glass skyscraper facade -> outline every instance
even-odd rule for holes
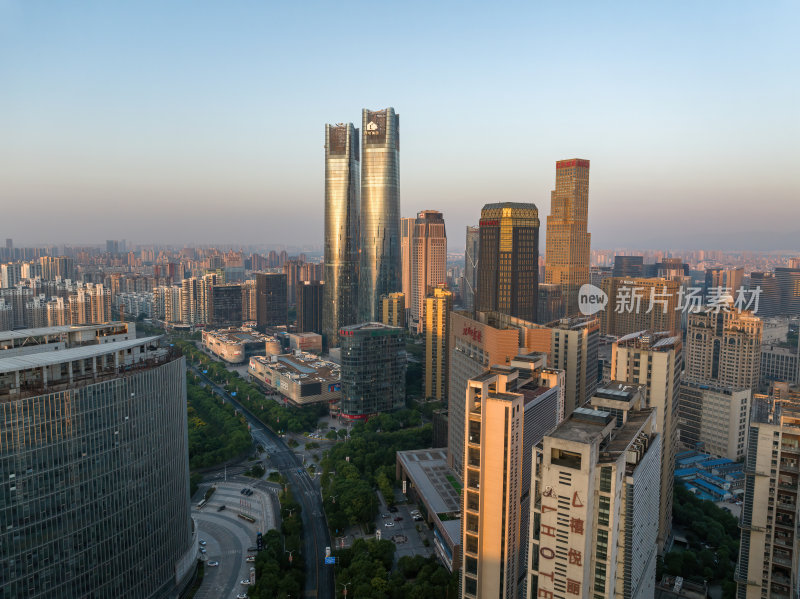
[[[328,346],[338,346],[338,329],[357,322],[359,238],[360,182],[358,130],[351,124],[325,125],[325,189],[324,294],[322,323],[323,335]]]
[[[156,346],[154,337],[6,358],[0,353],[0,574],[0,597],[66,599],[81,597],[108,598],[175,597],[196,563],[196,547],[190,515],[185,367],[184,357]]]
[[[371,415],[404,407],[405,401],[406,354],[403,329],[375,322],[371,322],[342,328],[339,333],[341,348],[341,398],[340,405],[342,418],[349,420],[365,419]]]
[[[531,203],[506,202],[485,205],[481,211],[478,270],[478,284],[476,306],[477,311],[496,311],[533,322],[537,322],[538,294],[538,268],[539,220],[537,207]]]
[[[377,321],[380,312],[380,296],[401,290],[400,198],[399,193],[399,117],[392,107],[379,111],[362,110],[362,159],[360,225],[361,253],[359,280],[359,322]]]

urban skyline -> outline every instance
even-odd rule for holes
[[[403,115],[403,214],[411,216],[424,209],[440,209],[453,232],[475,223],[470,214],[495,197],[537,204],[543,223],[548,213],[554,161],[580,155],[593,161],[590,211],[594,247],[616,247],[621,237],[632,247],[789,250],[798,231],[797,177],[790,140],[798,134],[796,78],[784,76],[792,70],[789,24],[796,21],[798,7],[791,3],[736,7],[712,1],[700,7],[679,3],[646,9],[585,5],[568,16],[552,6],[516,7],[512,24],[502,11],[482,11],[469,4],[456,16],[441,6],[420,20],[413,10],[398,15],[393,32],[368,31],[369,40],[387,36],[397,50],[395,68],[345,86],[319,57],[326,55],[330,8],[311,18],[292,7],[256,8],[247,6],[190,10],[181,2],[172,7],[80,5],[65,12],[7,0],[0,5],[0,55],[16,58],[1,65],[9,93],[0,98],[0,111],[6,118],[0,149],[0,185],[11,222],[21,245],[85,241],[94,236],[93,228],[76,221],[67,231],[61,225],[77,207],[93,214],[108,236],[148,243],[171,240],[262,243],[266,237],[281,245],[319,240],[324,223],[318,209],[325,182],[319,168],[319,123],[357,120],[359,106],[395,106]],[[649,226],[651,210],[668,204],[671,209],[658,231]],[[236,206],[246,217],[215,218],[221,206]],[[361,5],[348,4],[334,18],[359,18]],[[343,51],[360,52],[354,40],[343,40]],[[127,219],[118,221],[108,206],[122,207]],[[148,31],[146,51],[136,41],[140,31]],[[718,222],[725,235],[707,230],[708,221]],[[527,118],[511,116],[524,101]],[[444,36],[436,22],[452,22]],[[171,27],[187,18],[192,27]],[[486,39],[475,47],[467,40]]]

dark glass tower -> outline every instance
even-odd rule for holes
[[[325,126],[325,199],[324,294],[322,321],[322,332],[327,346],[338,346],[338,329],[357,322],[357,308],[359,231],[358,227],[360,203],[359,148],[358,130],[350,123]]]
[[[360,226],[361,252],[359,279],[359,320],[363,322],[376,321],[380,312],[380,296],[401,290],[400,204],[399,193],[399,117],[391,107],[380,111],[363,110],[362,119],[363,157],[362,161]]]
[[[539,224],[538,209],[534,204],[505,202],[485,205],[481,211],[478,271],[478,289],[476,307],[478,311],[496,311],[536,323],[538,298],[538,260]]]

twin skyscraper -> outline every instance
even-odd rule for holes
[[[363,110],[359,144],[359,130],[351,123],[325,126],[325,208],[324,275],[323,334],[329,347],[338,345],[338,331],[342,326],[377,320],[381,296],[401,290],[400,206],[399,183],[399,115],[390,107],[379,111]]]

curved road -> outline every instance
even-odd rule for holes
[[[283,442],[281,438],[263,424],[220,386],[207,377],[193,365],[187,364],[190,369],[209,385],[211,389],[240,410],[251,427],[251,435],[268,452],[273,466],[285,476],[296,500],[301,504],[304,535],[303,553],[306,563],[306,596],[327,599],[335,599],[333,567],[324,565],[325,549],[331,545],[329,533],[323,509],[321,493],[302,466],[300,460]]]

